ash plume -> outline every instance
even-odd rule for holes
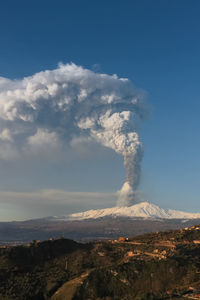
[[[106,147],[108,147],[124,157],[124,164],[126,171],[126,178],[125,187],[122,188],[118,204],[123,205],[130,205],[134,200],[135,191],[139,183],[143,150],[139,137],[138,131],[141,123],[146,117],[148,110],[143,97],[143,93],[135,88],[129,80],[124,78],[120,78],[115,75],[99,74],[74,64],[60,64],[58,68],[54,70],[48,70],[34,74],[21,80],[11,80],[6,78],[0,77],[0,159],[9,160],[18,157],[26,152],[39,151],[51,148],[53,152],[56,146],[63,143],[70,147],[76,139],[95,141]]]
[[[124,164],[126,172],[126,180],[120,191],[118,192],[119,196],[117,204],[119,206],[129,206],[133,204],[135,204],[139,202],[138,196],[136,191],[140,181],[141,169],[141,162],[143,155],[143,148],[141,142],[138,141],[137,145],[136,145],[134,153],[125,153],[124,156]]]

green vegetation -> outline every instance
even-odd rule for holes
[[[200,230],[194,227],[190,229],[152,233],[136,237],[124,242],[106,241],[84,244],[77,243],[71,240],[63,239],[51,240],[43,242],[35,241],[28,245],[0,247],[0,300],[29,300],[33,299],[72,300],[126,300],[165,299],[187,299],[187,295],[192,294],[195,298],[195,294],[199,293],[200,273]]]

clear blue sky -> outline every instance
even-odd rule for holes
[[[172,208],[200,212],[199,190],[200,164],[199,154],[200,142],[199,134],[200,126],[199,118],[200,106],[199,96],[200,92],[200,4],[199,0],[147,0],[105,1],[83,0],[66,1],[56,0],[14,1],[9,0],[0,2],[0,34],[1,38],[0,53],[0,76],[13,79],[31,75],[39,71],[56,68],[58,62],[68,63],[72,62],[97,71],[129,78],[136,86],[146,91],[148,100],[152,107],[151,115],[142,128],[141,135],[145,148],[140,189],[143,191],[145,199],[166,208]],[[120,188],[124,179],[123,159],[111,151],[100,150],[96,155],[77,156],[75,160],[55,163],[27,162],[1,162],[0,177],[0,191],[11,191],[15,192],[34,191],[41,189],[57,189],[88,192],[113,192]],[[7,203],[2,204],[2,219],[24,218],[35,216],[40,209],[39,205],[27,204],[26,209],[8,199]],[[62,213],[63,209],[71,211],[86,209],[93,206],[82,202],[81,205],[57,206],[54,204],[40,210],[42,215]],[[93,207],[106,207],[105,203],[101,204],[94,203]],[[114,202],[109,202],[107,206],[111,206]]]

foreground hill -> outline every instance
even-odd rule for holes
[[[174,299],[186,299],[198,297],[200,282],[200,227],[194,227],[173,231],[152,233],[127,239],[121,237],[118,241],[112,240],[86,244],[82,244],[66,239],[50,240],[42,242],[35,241],[28,245],[14,246],[1,246],[0,251],[0,299],[7,300],[51,299],[56,300],[111,300]]]

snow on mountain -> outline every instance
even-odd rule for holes
[[[106,217],[121,217],[140,218],[163,219],[193,219],[200,218],[200,213],[193,213],[185,212],[174,210],[168,209],[170,210],[165,210],[155,205],[148,202],[141,202],[143,203],[136,204],[132,206],[126,207],[116,207],[101,209],[94,210],[90,210],[83,212],[75,213],[61,217],[54,217],[54,219],[65,220],[77,220],[96,219]]]

